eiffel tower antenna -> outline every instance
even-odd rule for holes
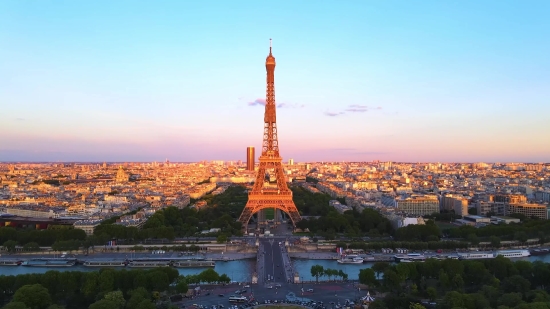
[[[279,152],[279,147],[277,134],[276,115],[275,93],[274,84],[274,73],[276,64],[275,59],[272,54],[272,45],[270,40],[270,52],[266,59],[265,64],[267,73],[266,92],[266,101],[264,117],[264,127],[262,148],[262,152],[259,158],[259,166],[253,188],[249,193],[249,199],[239,218],[245,232],[247,232],[248,223],[252,216],[259,211],[268,208],[274,208],[282,211],[288,214],[294,226],[302,219],[292,199],[292,192],[288,187],[282,165],[282,158]],[[274,174],[275,182],[266,181],[266,173],[271,172]]]

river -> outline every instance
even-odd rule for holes
[[[375,263],[353,264],[341,264],[334,260],[321,260],[291,259],[294,265],[294,269],[298,270],[301,280],[312,281],[316,278],[312,276],[310,270],[312,265],[320,265],[326,268],[341,270],[348,275],[348,279],[353,280],[357,280],[360,269],[369,268]],[[214,269],[217,273],[228,275],[232,281],[245,282],[250,282],[252,274],[255,268],[255,259],[245,259],[243,260],[236,260],[224,262],[219,260]],[[0,266],[0,275],[15,275],[33,273],[44,273],[51,270],[62,271],[97,271],[98,268],[79,265],[78,266],[54,268],[55,267],[36,267],[14,266]],[[198,274],[206,268],[177,268],[180,274],[185,275]],[[532,256],[521,259],[531,261],[542,261],[546,263],[550,263],[550,255]],[[135,268],[125,268],[129,270]],[[328,279],[324,276],[323,279]]]

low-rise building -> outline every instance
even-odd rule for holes
[[[75,229],[82,229],[88,235],[93,235],[94,230],[96,226],[98,226],[101,222],[101,220],[78,220],[80,221],[76,221],[73,225]]]

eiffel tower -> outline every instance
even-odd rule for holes
[[[261,156],[259,158],[259,166],[255,182],[253,188],[249,193],[249,199],[239,219],[242,224],[244,230],[247,231],[248,223],[254,213],[267,208],[273,208],[278,209],[288,214],[294,226],[302,219],[292,199],[292,191],[288,188],[282,165],[282,159],[280,155],[277,135],[276,116],[275,94],[274,83],[275,59],[272,54],[271,38],[270,40],[270,51],[266,60],[267,82],[263,140]],[[270,177],[265,175],[270,172],[274,174],[276,180],[273,184]]]

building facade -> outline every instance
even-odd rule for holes
[[[253,147],[247,147],[247,167],[246,169],[250,171],[254,171],[255,163],[255,148]]]

